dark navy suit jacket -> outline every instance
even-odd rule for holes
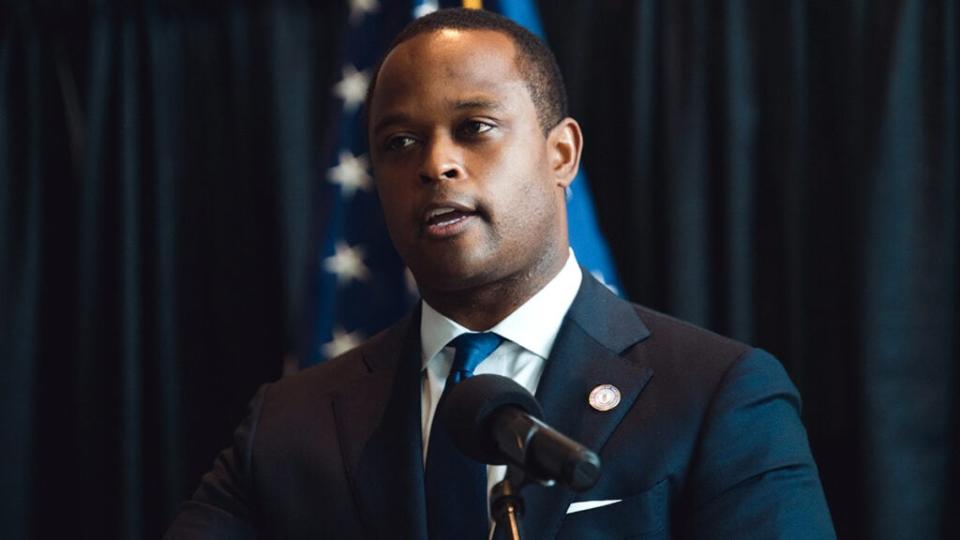
[[[534,485],[525,489],[527,538],[831,538],[835,536],[817,472],[799,415],[800,397],[779,362],[769,354],[621,300],[584,272],[583,284],[564,321],[536,393],[547,423],[598,452],[604,465],[599,484],[582,494]],[[335,538],[426,538],[421,438],[419,312],[413,314],[358,348],[338,358],[261,388],[251,404],[249,415],[236,432],[233,446],[222,453],[168,530],[167,538]],[[600,412],[588,406],[588,393],[599,384],[613,384],[621,390],[622,402],[610,411]],[[619,503],[567,515],[573,501],[623,499]]]

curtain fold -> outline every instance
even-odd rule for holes
[[[942,495],[953,489],[946,473],[958,454],[949,452],[958,417],[941,411],[956,411],[958,332],[957,301],[960,247],[956,218],[958,161],[956,51],[945,46],[957,41],[953,3],[907,2],[891,13],[876,13],[884,21],[871,51],[879,63],[868,79],[878,91],[870,103],[877,130],[867,135],[866,177],[863,256],[863,371],[868,515],[872,517],[867,532],[871,537],[934,537],[941,532],[947,502]]]
[[[36,489],[32,472],[34,455],[37,446],[36,433],[37,412],[32,405],[36,398],[37,365],[31,361],[36,355],[40,325],[39,299],[41,295],[39,274],[43,260],[43,230],[41,226],[41,167],[36,156],[43,144],[39,127],[44,118],[26,115],[26,109],[35,110],[40,108],[38,91],[42,84],[38,61],[41,44],[28,28],[7,22],[3,31],[6,37],[0,45],[0,109],[0,119],[0,179],[9,179],[15,174],[24,177],[22,182],[0,181],[0,317],[0,357],[10,360],[3,362],[0,395],[5,428],[0,436],[6,452],[5,464],[0,471],[0,522],[12,536],[27,537]]]

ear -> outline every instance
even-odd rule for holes
[[[582,134],[579,124],[572,118],[566,117],[557,124],[550,132],[547,137],[550,167],[558,186],[564,188],[568,187],[573,181],[578,171],[583,141]]]

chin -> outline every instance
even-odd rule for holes
[[[450,292],[467,289],[493,282],[499,279],[499,272],[502,268],[495,256],[487,257],[465,257],[447,253],[438,257],[422,258],[416,265],[409,265],[419,285],[433,290]]]

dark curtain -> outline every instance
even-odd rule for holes
[[[7,2],[0,6],[0,404],[3,413],[0,522],[3,537],[151,538],[157,536],[232,432],[257,384],[280,377],[285,355],[300,344],[318,234],[319,192],[346,2],[252,0],[101,2]],[[958,176],[960,172],[960,11],[954,0],[848,1],[583,0],[540,3],[546,29],[567,78],[573,111],[586,130],[585,168],[628,295],[632,299],[768,349],[782,359],[805,398],[804,416],[836,525],[843,538],[948,538],[957,536],[960,435],[958,398],[960,243]]]
[[[840,537],[891,538],[958,537],[958,361],[960,255],[958,176],[960,172],[960,59],[960,11],[952,0],[874,1],[699,1],[641,0],[545,4],[546,26],[566,73],[575,115],[584,122],[586,168],[590,173],[603,227],[609,237],[630,298],[773,351],[785,364],[805,399],[804,419]]]
[[[0,262],[3,376],[0,389],[3,445],[0,535],[5,538],[156,538],[230,436],[256,386],[280,376],[287,345],[295,339],[312,248],[316,245],[312,197],[322,156],[327,95],[337,63],[339,29],[346,10],[338,2],[21,2],[5,5],[0,13]]]

